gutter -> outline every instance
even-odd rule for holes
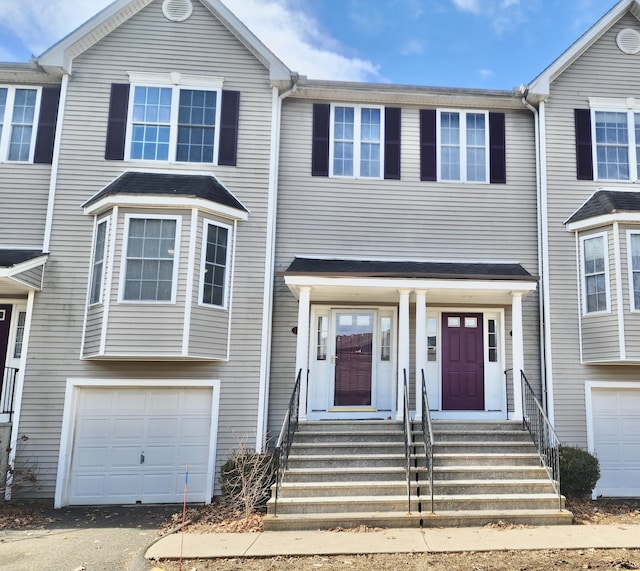
[[[296,92],[299,78],[298,74],[291,74],[291,87],[287,90],[280,94],[277,87],[272,87],[272,121],[271,136],[269,189],[264,274],[264,288],[262,322],[262,333],[258,411],[256,438],[256,452],[263,452],[267,447],[268,416],[270,377],[270,368],[272,333],[273,299],[275,256],[277,202],[279,166],[279,154],[282,104],[283,100]]]
[[[541,378],[543,407],[553,426],[555,421],[554,408],[552,350],[550,323],[550,296],[548,272],[549,256],[548,215],[548,195],[546,149],[545,101],[540,101],[538,110],[526,100],[529,94],[527,87],[523,86],[520,88],[522,95],[522,102],[532,113],[534,117],[536,153],[536,168],[538,243],[538,271],[540,278],[541,290],[539,298],[540,338],[541,368]]]

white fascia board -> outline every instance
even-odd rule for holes
[[[72,48],[91,34],[91,41],[87,43],[85,50],[94,45],[114,29],[154,0],[116,0],[79,27],[66,36],[47,50],[37,58],[39,64],[44,67],[58,67],[70,72],[72,57],[68,54]],[[125,10],[124,14],[120,13]]]
[[[413,278],[409,279],[399,278],[341,278],[306,276],[285,276],[285,284],[290,287],[340,287],[373,289],[378,288],[389,288],[414,290],[419,289],[427,292],[434,289],[469,290],[479,290],[504,292],[506,291],[528,293],[537,289],[537,282],[513,280],[473,280],[469,279],[451,280],[437,280]]]
[[[239,19],[219,0],[200,0],[204,6],[210,10],[213,14],[270,72],[270,79],[273,81],[290,81],[292,77],[292,71],[272,52],[246,27],[244,23]]]
[[[84,208],[84,215],[98,215],[116,206],[123,207],[161,208],[184,209],[194,209],[233,220],[248,221],[248,213],[244,211],[200,198],[193,198],[181,196],[136,195],[129,195],[118,194],[107,196]]]
[[[43,255],[33,259],[11,267],[9,268],[0,268],[0,279],[5,277],[10,278],[16,275],[21,273],[44,265],[48,258],[48,254],[43,254]]]
[[[640,224],[640,212],[618,212],[594,217],[565,225],[568,232],[572,232],[588,230],[594,228],[606,226],[616,223],[631,223]]]
[[[638,0],[621,0],[594,25],[588,30],[577,40],[560,56],[540,74],[526,87],[531,95],[548,96],[550,92],[550,83],[560,75],[573,63],[617,21],[630,9],[637,4]]]

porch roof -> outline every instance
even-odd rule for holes
[[[10,268],[44,255],[44,253],[40,250],[12,249],[0,249],[0,268]]]
[[[518,263],[506,262],[453,262],[357,260],[297,257],[284,272],[280,272],[289,288],[297,298],[302,288],[310,288],[312,301],[332,301],[382,303],[397,302],[399,290],[426,291],[429,303],[487,304],[510,305],[513,294],[525,295],[536,289],[538,277],[531,274]]]
[[[637,221],[640,211],[640,192],[636,191],[620,190],[598,189],[564,222],[568,231],[580,230],[613,222],[614,220],[623,221]]]
[[[49,254],[40,250],[24,249],[0,249],[0,294],[7,295],[24,295],[33,290],[42,290],[43,269]]]
[[[495,263],[399,261],[295,258],[288,268],[282,275],[308,275],[346,277],[348,276],[377,278],[382,277],[405,278],[440,279],[508,280],[530,281],[537,282],[538,278],[530,273],[519,264],[515,263]]]

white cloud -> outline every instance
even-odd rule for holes
[[[293,70],[313,78],[360,81],[380,80],[379,68],[371,60],[344,55],[347,50],[328,34],[322,32],[320,24],[312,17],[293,5],[292,0],[225,0],[226,5],[286,64]],[[10,27],[32,53],[38,55],[79,26],[109,4],[111,0],[46,0],[0,0],[0,23]]]
[[[494,77],[496,73],[492,70],[488,69],[481,69],[479,70],[478,71],[478,75],[483,79],[489,79]]]
[[[420,55],[424,53],[425,46],[425,42],[422,40],[414,39],[410,39],[400,48],[399,53],[404,56],[415,55]]]
[[[480,13],[481,9],[479,0],[453,0],[454,5],[460,10],[478,14]]]

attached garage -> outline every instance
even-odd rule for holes
[[[186,474],[188,469],[187,501],[208,503],[212,497],[217,423],[218,387],[209,382],[209,386],[176,386],[179,382],[175,381],[170,385],[120,386],[100,386],[93,384],[75,384],[68,390],[55,505],[80,505],[154,503],[179,503],[183,502]]]
[[[600,386],[587,391],[588,405],[590,399],[591,416],[590,421],[590,448],[597,456],[600,464],[601,476],[594,491],[594,496],[621,497],[640,497],[640,386],[636,388],[607,388]]]

